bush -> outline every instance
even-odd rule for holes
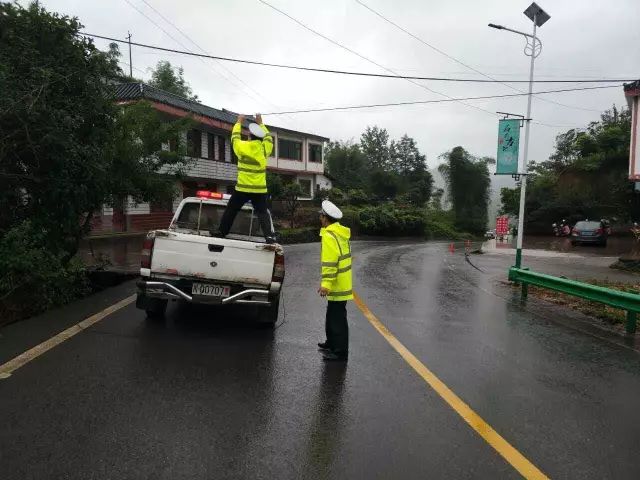
[[[327,198],[332,202],[338,206],[345,204],[347,200],[347,196],[341,189],[337,188],[333,188],[327,192]]]
[[[282,244],[306,243],[313,242],[320,242],[319,231],[319,227],[305,227],[303,228],[283,229],[277,232],[278,242]]]
[[[368,194],[364,190],[360,189],[353,189],[348,191],[349,204],[356,206],[366,205],[370,203],[370,198]]]
[[[423,236],[425,228],[425,217],[422,210],[410,208],[404,209],[397,208],[391,204],[365,208],[359,211],[358,218],[358,227],[361,234],[392,236]]]
[[[87,293],[89,289],[84,267],[80,261],[74,260],[64,264],[62,253],[56,254],[46,247],[46,235],[40,231],[36,231],[29,222],[25,222],[9,231],[0,242],[0,270],[3,274],[0,278],[0,317],[4,323],[34,315],[52,307],[67,303]]]

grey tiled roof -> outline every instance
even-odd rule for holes
[[[125,83],[116,85],[116,100],[130,100],[145,99],[152,100],[186,110],[201,115],[225,122],[232,125],[236,122],[237,115],[223,110],[219,110],[185,98],[142,83]]]
[[[624,91],[628,91],[638,89],[640,89],[640,80],[636,80],[636,81],[629,83],[624,84]]]
[[[219,110],[168,92],[146,84],[137,82],[116,84],[115,98],[120,101],[146,99],[162,103],[217,120],[227,123],[231,125],[235,124],[238,114],[224,109]],[[267,125],[277,131],[282,131],[291,133],[295,133],[328,141],[330,139],[318,135],[294,131],[270,125]],[[255,120],[248,116],[244,126],[248,126],[249,121]]]

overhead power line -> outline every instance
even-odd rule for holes
[[[250,86],[230,69],[225,66],[221,61],[217,61],[218,64],[253,95],[249,95],[259,101],[264,101],[273,107],[281,109],[282,107],[267,100],[267,97]],[[165,16],[146,0],[142,0],[143,3],[160,17],[164,21],[171,26],[187,40],[199,50],[206,54],[206,50],[203,48],[181,29],[172,21]],[[204,59],[199,59],[204,62]],[[288,117],[292,120],[294,118]]]
[[[438,48],[419,37],[388,18],[379,12],[369,6],[360,0],[354,0],[359,4],[386,22],[390,24],[424,45],[440,54],[461,65],[468,69],[473,71],[481,75],[490,81],[504,85],[513,90],[523,93],[526,93],[508,84],[507,81],[500,80],[490,76],[472,66],[467,64]],[[542,101],[555,104],[567,108],[586,111],[599,112],[598,110],[564,104],[553,100],[540,98]],[[553,83],[549,81],[542,81],[541,83]],[[526,81],[512,82],[515,83],[522,83]],[[587,83],[581,81],[576,83]],[[568,83],[573,83],[575,82],[567,82]]]
[[[211,59],[239,63],[270,67],[322,73],[381,78],[413,80],[439,81],[446,82],[475,83],[528,83],[528,80],[507,80],[471,79],[447,77],[413,76],[407,76],[395,74],[387,74],[367,72],[362,72],[299,66],[273,63],[198,53],[185,50],[181,50],[136,42],[131,41],[131,45],[164,52]],[[636,81],[638,78],[626,79],[582,79],[560,80],[534,80],[534,83],[626,83]],[[94,38],[111,41],[118,43],[128,44],[128,41],[117,38],[95,34],[87,32],[80,32],[81,35]]]
[[[512,94],[493,95],[459,98],[401,102],[346,106],[318,108],[311,109],[280,112],[273,112],[265,113],[265,115],[278,115],[302,113],[322,112],[329,111],[351,110],[380,107],[399,106],[428,104],[480,100],[516,97],[529,95],[526,93],[516,93]],[[601,86],[585,87],[562,89],[532,92],[535,95],[581,91],[612,88],[620,88],[624,85],[610,85],[606,86]],[[555,127],[566,127],[559,125],[552,125]]]
[[[332,44],[341,48],[378,67],[392,74],[397,76],[398,73],[365,56],[342,44],[313,29],[294,17],[272,5],[265,0],[257,0],[261,3],[290,19],[303,28],[328,41]],[[434,94],[450,99],[453,99],[453,97],[438,91],[432,89],[423,84],[419,83],[412,79],[404,79],[408,82]],[[466,106],[490,115],[490,116],[494,117],[495,113],[477,106],[464,103],[463,101],[459,101],[459,103]]]

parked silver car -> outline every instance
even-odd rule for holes
[[[583,244],[594,244],[602,246],[606,246],[607,242],[608,230],[607,226],[601,221],[590,221],[586,220],[577,222],[572,231],[571,236],[571,241],[572,245]]]

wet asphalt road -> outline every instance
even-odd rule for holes
[[[247,318],[247,312],[171,306],[166,325],[150,325],[132,304],[0,380],[0,478],[5,479],[359,478],[520,478],[516,471],[481,438],[405,363],[350,302],[351,351],[349,365],[323,364],[314,344],[322,339],[324,304],[317,296],[319,244],[287,246],[286,312],[275,332],[258,329]],[[639,353],[550,321],[560,313],[531,304],[523,308],[507,288],[496,283],[497,256],[476,256],[472,261],[485,272],[473,269],[460,254],[449,255],[445,244],[354,243],[355,286],[365,303],[404,345],[514,447],[551,478],[639,479],[640,411]],[[0,331],[0,364],[92,313],[132,293],[130,283],[49,315],[9,326]]]

